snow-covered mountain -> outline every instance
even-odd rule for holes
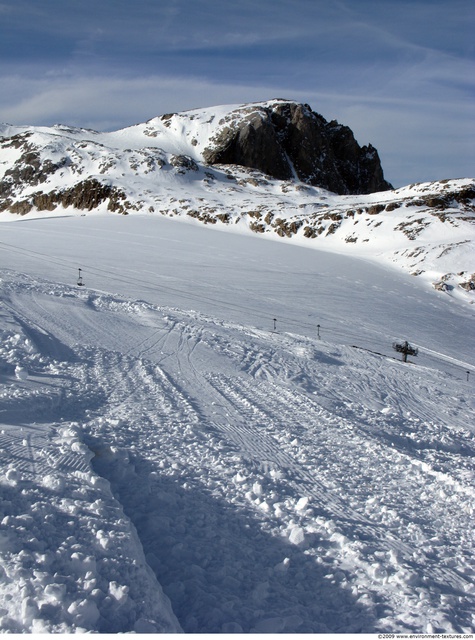
[[[333,121],[329,123],[305,105],[279,100],[262,103],[224,106],[166,115],[116,132],[104,133],[64,126],[38,127],[0,126],[0,217],[6,219],[109,211],[118,214],[160,214],[251,232],[316,248],[386,261],[425,279],[440,290],[471,299],[475,283],[474,179],[458,179],[411,185],[394,191],[384,179],[376,150],[371,145],[360,148],[349,129]]]

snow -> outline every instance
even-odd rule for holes
[[[370,261],[149,216],[92,215],[1,223],[0,288],[0,631],[13,633],[129,632],[246,633],[474,633],[475,566],[474,539],[475,475],[473,306],[427,288],[418,279]],[[419,348],[419,356],[404,365],[391,343],[403,338]],[[85,287],[75,286],[80,267]]]
[[[103,133],[61,125],[42,127],[0,125],[0,179],[5,181],[0,221],[13,221],[30,220],[41,217],[77,216],[81,214],[71,206],[57,205],[63,195],[76,189],[89,180],[114,190],[117,200],[111,197],[95,204],[90,199],[80,205],[87,214],[104,214],[111,210],[128,215],[159,215],[228,229],[233,232],[257,235],[282,242],[374,260],[418,277],[429,288],[443,284],[439,294],[471,303],[473,296],[464,289],[475,275],[473,179],[465,178],[410,185],[399,189],[362,195],[341,196],[294,180],[280,181],[255,170],[235,165],[206,165],[204,151],[213,147],[220,133],[237,125],[244,116],[274,106],[274,101],[243,105],[227,105],[166,115],[117,131]]]

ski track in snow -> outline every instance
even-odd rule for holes
[[[469,633],[475,631],[475,572],[473,536],[475,435],[468,428],[474,413],[465,400],[466,383],[440,371],[406,366],[400,362],[302,336],[262,331],[203,315],[37,280],[10,272],[2,280],[1,430],[0,630],[13,632],[94,630],[105,631],[268,632],[436,632]]]

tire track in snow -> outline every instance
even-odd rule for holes
[[[48,441],[45,435],[39,430],[35,434],[27,426],[18,428],[18,425],[11,425],[3,424],[0,436],[0,459],[9,460],[14,460],[14,467],[25,479],[32,480],[36,478],[37,473],[45,474],[48,470],[48,466],[42,460],[38,461],[38,451],[42,449]]]
[[[199,380],[204,398],[214,397],[209,388],[210,384],[219,395],[217,405],[222,418],[214,423],[239,447],[243,447],[261,468],[269,464],[284,466],[295,473],[294,480],[289,482],[298,496],[305,492],[314,498],[318,507],[326,502],[327,512],[330,517],[339,519],[339,525],[350,539],[372,540],[382,551],[395,553],[409,568],[417,565],[414,559],[418,551],[418,543],[409,539],[405,540],[389,525],[382,525],[368,518],[366,514],[351,508],[348,498],[342,499],[319,472],[319,466],[328,467],[325,460],[317,457],[317,465],[302,464],[295,457],[295,447],[291,446],[289,438],[306,432],[305,426],[314,423],[318,425],[318,430],[311,430],[311,450],[318,450],[326,444],[335,444],[335,432],[340,434],[338,445],[333,451],[335,457],[357,458],[359,453],[347,445],[344,454],[339,450],[344,442],[341,436],[360,448],[363,455],[371,448],[371,458],[377,454],[381,461],[381,479],[393,467],[400,469],[399,453],[392,450],[386,441],[380,439],[377,433],[359,432],[359,420],[351,420],[330,412],[308,396],[295,390],[290,391],[285,385],[266,384],[261,378],[254,378],[201,375]],[[435,561],[428,559],[433,579],[465,594],[464,587],[468,584],[466,579],[450,568],[441,566]],[[267,367],[265,357],[261,354],[255,374],[265,369],[273,378],[281,363]],[[405,456],[403,463],[405,469],[411,469],[416,459]],[[256,436],[256,424],[265,425],[265,437],[261,430]],[[278,438],[286,424],[289,437]],[[370,481],[370,486],[378,487],[378,480],[375,471],[374,480]],[[348,480],[345,474],[343,486],[347,486]],[[188,351],[186,358],[189,364],[191,359]],[[364,505],[357,494],[357,503]],[[185,351],[188,343],[183,342],[182,346]],[[193,366],[195,377],[200,376]],[[424,487],[426,483],[421,480],[420,486]],[[422,564],[417,571],[423,572]],[[357,482],[365,479],[356,477]],[[242,415],[247,417],[243,422]],[[317,437],[320,432],[320,443]]]
[[[305,493],[312,497],[320,507],[325,509],[330,516],[335,514],[345,521],[368,523],[368,521],[357,512],[348,507],[341,498],[318,478],[318,470],[308,469],[296,458],[295,447],[284,437],[277,437],[283,425],[294,436],[298,430],[299,420],[305,421],[318,419],[321,414],[311,415],[307,412],[303,415],[295,411],[296,403],[293,397],[289,398],[290,402],[278,417],[261,409],[263,397],[256,403],[251,400],[249,395],[244,395],[243,390],[246,385],[239,378],[232,381],[215,378],[211,383],[220,392],[221,396],[233,405],[241,421],[219,425],[232,439],[236,439],[258,465],[267,464],[288,472],[291,486],[300,493]],[[282,389],[277,391],[270,385],[265,396],[269,406],[280,406]],[[246,421],[253,425],[249,428],[243,424],[241,415],[250,417]],[[259,416],[259,422],[256,422],[255,416]]]
[[[186,414],[191,422],[217,430],[260,469],[271,468],[284,469],[290,473],[287,483],[296,495],[309,495],[319,509],[323,509],[328,517],[336,522],[341,531],[350,539],[370,541],[382,552],[396,553],[403,565],[412,568],[417,567],[417,547],[402,540],[397,533],[369,519],[363,514],[351,508],[348,501],[338,495],[319,472],[318,465],[305,464],[298,460],[298,448],[292,446],[290,437],[304,437],[307,426],[313,424],[319,427],[311,431],[314,450],[333,444],[336,429],[364,448],[368,438],[368,433],[355,439],[353,423],[328,411],[308,397],[260,379],[258,385],[253,378],[217,376],[200,372],[194,364],[193,357],[202,338],[202,331],[191,331],[179,323],[174,325],[164,337],[175,355],[180,383],[175,382],[160,366],[143,360],[137,361],[130,367],[118,361],[111,368],[111,372],[121,371],[115,389],[115,395],[111,396],[111,415],[120,415],[125,405],[134,406],[141,405],[152,421],[160,414],[164,416],[179,415],[181,421]],[[431,568],[431,579],[439,583],[442,589],[447,585],[465,595],[464,588],[468,581],[454,570],[426,559]],[[176,399],[173,411],[164,407],[157,411],[156,403],[163,402],[163,397]],[[389,451],[388,464],[394,463],[394,453]],[[153,346],[141,352],[152,356]],[[388,452],[380,445],[379,454]],[[104,369],[99,377],[108,377]],[[420,573],[424,570],[421,564],[416,571]],[[326,462],[321,458],[317,458],[317,462]],[[258,370],[265,365],[262,361]]]
[[[278,439],[263,426],[264,431],[257,431],[260,425],[270,424],[276,434],[284,424],[292,434],[298,433],[302,424],[314,422],[319,428],[311,433],[344,428],[347,437],[354,431],[352,424],[341,418],[337,418],[305,396],[301,397],[297,394],[279,386],[265,385],[265,392],[258,391],[259,387],[240,378],[231,380],[215,377],[210,382],[220,393],[222,397],[232,403],[239,414],[249,417],[250,428],[237,421],[216,424],[224,432],[259,464],[268,462],[291,472],[290,486],[300,495],[311,497],[318,509],[324,509],[328,518],[337,519],[338,525],[348,537],[376,542],[380,550],[397,553],[407,565],[414,566],[414,558],[418,550],[417,546],[404,541],[385,527],[379,525],[351,507],[347,500],[340,497],[320,479],[318,468],[299,463],[285,439]],[[456,571],[429,560],[432,578],[442,584],[446,584],[466,595],[464,588],[469,582]],[[276,414],[262,411],[263,406],[276,406]],[[394,458],[390,454],[388,462]]]
[[[307,396],[270,382],[278,375],[280,362],[274,363],[257,351],[253,366],[246,371],[249,376],[213,376],[203,371],[202,353],[197,353],[203,337],[203,329],[189,326],[183,321],[177,321],[165,329],[155,329],[152,334],[128,349],[125,353],[94,349],[96,360],[89,384],[100,386],[109,397],[102,410],[106,418],[121,417],[133,421],[142,421],[140,426],[150,429],[157,418],[187,420],[217,430],[250,458],[259,469],[278,468],[288,471],[287,485],[295,495],[309,495],[315,504],[351,538],[372,541],[381,551],[396,551],[408,566],[415,566],[414,554],[418,549],[394,536],[385,528],[351,507],[347,499],[341,497],[321,471],[332,470],[322,455],[308,461],[300,459],[300,451],[310,452],[307,446],[292,445],[291,437],[305,438],[309,425],[319,426],[308,433],[314,439],[313,449],[326,448],[331,456],[335,430],[362,446],[372,434],[365,433],[365,438],[355,439],[353,422],[323,408]],[[455,571],[441,567],[430,572],[433,578],[460,590],[465,581]],[[92,341],[100,341],[100,334],[93,330]],[[169,354],[156,354],[169,344]],[[153,361],[157,356],[168,371]],[[47,320],[52,326],[56,320],[50,315]],[[391,452],[387,462],[395,460]],[[364,394],[368,390],[363,386],[360,392]]]
[[[156,364],[134,356],[124,356],[120,353],[108,352],[98,352],[96,356],[94,380],[104,387],[107,397],[107,415],[112,417],[123,413],[128,415],[145,411],[157,411],[166,407],[168,410],[180,413],[186,413],[192,410],[186,399],[179,391],[161,367]]]

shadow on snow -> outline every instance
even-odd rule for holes
[[[109,480],[114,494],[137,529],[148,562],[171,601],[173,610],[185,632],[271,632],[298,633],[370,632],[374,631],[375,615],[379,617],[385,612],[368,611],[341,583],[345,576],[341,571],[329,575],[329,569],[289,541],[265,531],[255,513],[245,505],[230,502],[217,492],[207,489],[201,481],[183,469],[176,475],[165,475],[158,466],[135,452],[125,467],[99,444],[90,441],[89,446],[97,453],[92,463],[96,472]]]

